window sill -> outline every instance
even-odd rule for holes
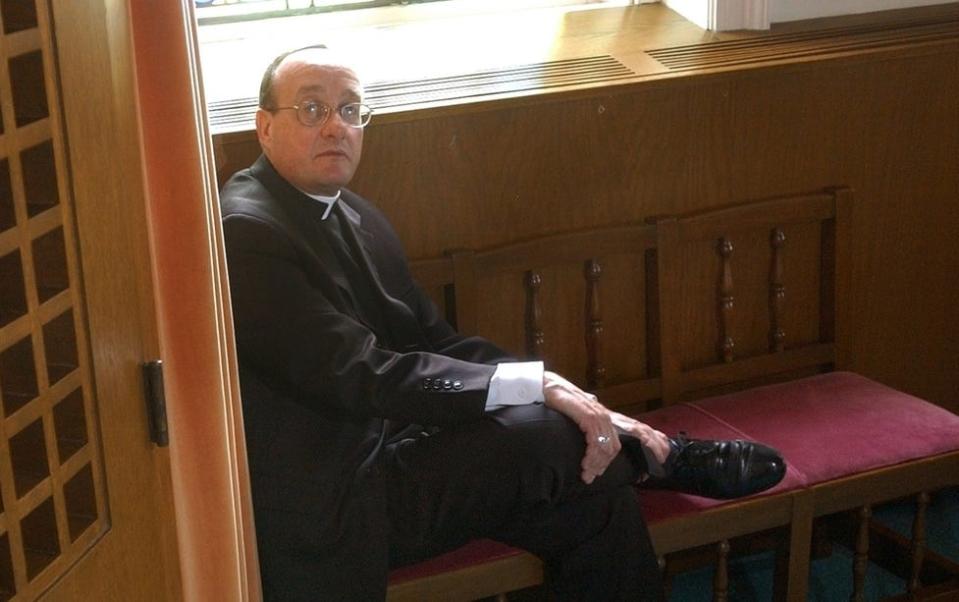
[[[274,56],[288,49],[322,42],[355,58],[369,90],[397,87],[415,90],[429,83],[442,90],[446,78],[532,67],[595,58],[615,62],[626,74],[603,82],[590,77],[550,79],[535,70],[519,88],[490,92],[429,96],[396,104],[375,105],[377,122],[414,119],[425,113],[436,115],[437,110],[477,110],[479,104],[502,106],[489,100],[526,99],[624,84],[782,62],[801,62],[859,52],[882,51],[899,43],[894,36],[889,46],[873,46],[850,50],[850,41],[862,31],[902,28],[904,23],[927,23],[949,29],[959,18],[959,4],[822,19],[778,25],[768,32],[707,32],[660,4],[577,10],[559,8],[520,10],[506,19],[495,15],[451,16],[386,27],[344,28],[318,34],[315,16],[259,22],[200,28],[201,54],[206,98],[211,107],[211,130],[216,134],[250,130],[261,72]],[[743,59],[741,67],[705,62],[703,67],[675,69],[657,60],[655,49],[677,49],[694,45],[693,56],[739,42],[761,46],[764,40],[772,44]],[[791,34],[835,30],[835,52],[816,35],[806,56],[791,54]],[[220,122],[213,113],[233,111],[233,121]],[[956,38],[947,34],[926,43],[940,43]],[[790,42],[775,49],[778,38]]]
[[[658,3],[644,5],[596,8],[589,10],[569,10],[576,7],[544,8],[518,11],[505,18],[501,14],[453,15],[388,26],[332,27],[327,15],[201,27],[199,33],[205,96],[210,105],[255,96],[263,70],[273,57],[289,49],[321,42],[355,58],[363,79],[368,83],[420,80],[489,71],[518,66],[607,55],[613,57],[638,76],[667,71],[660,64],[646,56],[642,49],[695,43],[728,37],[705,31]],[[378,118],[392,110],[377,110]],[[325,30],[318,27],[321,22],[327,25]]]

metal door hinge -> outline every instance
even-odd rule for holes
[[[152,440],[159,448],[168,446],[169,438],[163,377],[163,362],[159,360],[153,360],[142,364],[144,383],[144,387],[151,442]]]

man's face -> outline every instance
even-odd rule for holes
[[[275,72],[273,86],[274,107],[288,107],[308,101],[323,103],[332,109],[326,121],[318,126],[305,126],[299,121],[295,110],[280,110],[273,113],[260,109],[256,117],[258,137],[265,153],[281,176],[301,190],[315,194],[332,195],[350,181],[359,163],[362,149],[363,129],[347,126],[341,119],[337,109],[346,103],[362,101],[362,89],[356,73],[344,66],[326,63],[330,60],[324,50],[309,50],[292,54],[281,63]]]

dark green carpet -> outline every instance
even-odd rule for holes
[[[834,546],[831,556],[812,561],[808,600],[818,602],[846,602],[851,594],[853,552],[841,546]],[[764,602],[772,599],[773,583],[773,557],[770,552],[733,560],[729,568],[729,599],[734,602]],[[959,488],[938,493],[930,504],[927,522],[927,535],[929,548],[959,563]],[[682,574],[674,579],[670,602],[707,602],[711,600],[711,587],[713,572],[711,568]],[[871,563],[867,572],[865,593],[868,601],[904,593],[906,586],[903,580]],[[913,517],[913,504],[904,502],[877,507],[874,513],[876,519],[905,535],[910,535]]]
[[[829,557],[814,560],[811,564],[808,602],[844,602],[849,600],[852,588],[852,551],[835,544]],[[733,559],[729,567],[729,601],[734,602],[766,602],[772,599],[774,559],[771,552]],[[933,498],[927,516],[927,537],[929,548],[959,563],[959,488],[937,493]],[[669,602],[711,602],[713,569],[707,568],[682,574],[674,578]],[[866,600],[873,601],[905,592],[906,585],[903,580],[874,564],[869,564],[865,588]],[[914,505],[908,501],[884,505],[874,509],[874,518],[908,537],[911,533]],[[540,586],[508,594],[510,602],[547,602],[549,598]]]

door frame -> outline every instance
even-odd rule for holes
[[[208,127],[201,77],[193,0],[166,2],[144,0],[116,3],[100,0],[106,5],[123,4],[115,10],[127,10],[136,79],[136,117],[139,127],[151,252],[160,355],[163,361],[170,439],[171,470],[183,595],[185,600],[230,600],[258,602],[261,596],[229,295],[211,136]]]

